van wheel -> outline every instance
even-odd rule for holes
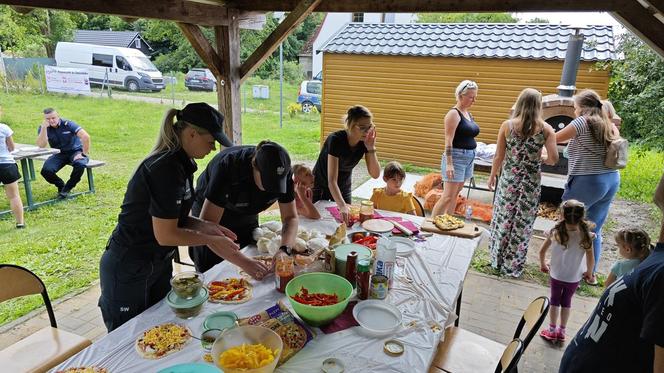
[[[137,92],[139,89],[139,85],[137,81],[132,79],[131,79],[126,82],[126,87],[128,91],[133,92]]]
[[[306,101],[302,103],[302,112],[306,113],[310,113],[312,111],[313,105],[311,102],[307,101]]]

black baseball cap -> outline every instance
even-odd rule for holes
[[[206,103],[200,103],[193,103],[186,105],[183,109],[178,111],[176,116],[178,120],[182,120],[204,129],[208,131],[220,144],[226,147],[230,147],[234,145],[223,132],[224,115]]]
[[[256,150],[255,163],[260,174],[263,187],[266,191],[284,194],[287,190],[287,182],[291,175],[291,161],[288,153],[285,148],[274,142],[268,141],[261,144]]]

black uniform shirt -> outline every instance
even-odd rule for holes
[[[118,219],[118,224],[111,238],[121,245],[131,248],[152,248],[159,245],[155,239],[152,223],[152,217],[167,219],[177,219],[181,222],[188,217],[194,196],[193,181],[193,174],[197,168],[195,162],[181,149],[175,152],[165,152],[152,155],[143,161],[130,179]]]
[[[215,156],[197,179],[196,190],[196,198],[193,209],[194,215],[198,215],[206,198],[216,205],[224,208],[224,216],[234,213],[234,215],[255,215],[265,210],[277,200],[281,203],[291,203],[295,198],[292,174],[288,174],[287,191],[283,194],[264,191],[260,190],[254,181],[251,160],[255,152],[255,146],[235,146],[224,150]]]
[[[328,154],[338,158],[338,169],[337,184],[342,194],[350,194],[352,186],[352,182],[351,177],[353,169],[360,161],[364,156],[367,151],[365,144],[361,140],[356,146],[351,147],[348,141],[348,135],[346,130],[340,130],[330,134],[327,138],[321,150],[313,171],[314,177],[315,189],[328,190],[328,173],[327,175],[328,158]]]

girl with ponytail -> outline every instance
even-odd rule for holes
[[[592,230],[593,224],[585,219],[585,204],[576,200],[567,200],[562,203],[560,211],[560,218],[541,247],[540,256],[540,268],[542,272],[550,274],[551,295],[549,312],[550,326],[540,332],[540,336],[546,340],[564,342],[566,326],[571,310],[571,300],[582,278],[589,282],[594,281],[593,275],[594,259],[592,247],[594,236]],[[546,263],[546,253],[551,248],[551,254],[550,263]]]
[[[649,235],[643,230],[639,228],[631,228],[627,229],[622,229],[616,233],[614,237],[619,249],[619,253],[624,259],[614,263],[606,280],[605,285],[607,287],[611,285],[618,278],[630,272],[644,260],[648,257],[653,248]]]

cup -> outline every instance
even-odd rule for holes
[[[200,337],[202,348],[206,351],[210,351],[212,348],[212,346],[216,340],[221,334],[224,331],[220,329],[207,329],[209,330],[205,330],[201,335],[201,339]]]

